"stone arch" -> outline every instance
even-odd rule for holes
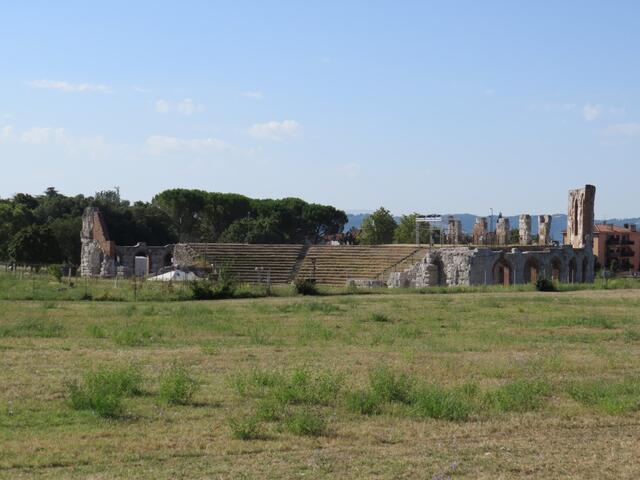
[[[492,269],[493,283],[497,285],[503,285],[507,286],[513,283],[513,269],[511,263],[504,258],[499,258],[494,264]]]
[[[559,257],[553,257],[551,260],[550,264],[551,270],[551,279],[555,281],[561,281],[562,271],[562,263]]]
[[[435,258],[433,261],[433,265],[437,268],[435,268],[436,278],[434,283],[439,286],[447,286],[447,280],[443,261],[439,258]]]
[[[541,274],[540,264],[537,259],[533,257],[530,257],[526,259],[524,266],[523,277],[524,283],[535,283]]]
[[[569,283],[576,283],[578,279],[577,272],[577,262],[575,257],[572,257],[569,262],[568,267],[568,279]]]

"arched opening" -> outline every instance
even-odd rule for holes
[[[523,277],[524,275],[524,283],[535,283],[538,278],[540,274],[540,269],[539,262],[534,258],[528,258],[525,263],[524,268]]]
[[[172,266],[173,260],[173,256],[172,252],[168,252],[164,257],[163,261],[163,265],[164,267],[168,267]]]
[[[134,257],[134,275],[141,277],[148,275],[150,268],[150,263],[149,258],[146,252],[137,252]]]
[[[588,262],[587,258],[583,258],[582,263],[581,281],[582,283],[586,283],[587,281],[588,267]]]
[[[438,286],[442,286],[447,285],[447,281],[445,272],[444,265],[441,259],[438,258],[433,261],[433,263],[436,267],[436,271],[437,277],[435,282]]]
[[[561,280],[561,276],[562,266],[560,259],[556,257],[554,257],[551,262],[551,276],[552,280],[556,281],[560,281]]]
[[[569,261],[569,283],[576,283],[577,279],[577,263],[575,257]]]
[[[498,285],[502,285],[509,286],[512,282],[512,269],[511,265],[508,261],[502,258],[495,262],[492,270],[493,278],[493,283]]]

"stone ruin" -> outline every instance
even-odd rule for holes
[[[486,217],[477,217],[472,231],[472,243],[476,245],[484,245],[488,244],[488,226]]]
[[[127,277],[134,275],[141,276],[160,274],[164,268],[170,268],[172,265],[174,245],[158,246],[150,246],[142,242],[132,246],[118,246],[111,240],[104,220],[98,209],[94,207],[86,207],[82,217],[81,246],[81,259],[80,270],[81,276],[90,277],[113,277],[117,275]]]
[[[588,185],[583,188],[569,191],[569,204],[567,222],[567,243],[571,245],[575,248],[583,248],[585,244],[591,242],[592,229],[594,222],[594,214],[595,186]]]
[[[462,224],[460,220],[451,215],[448,218],[447,236],[446,240],[448,244],[453,245],[457,245],[462,243],[463,239]]]
[[[499,284],[505,285],[535,282],[539,278],[543,277],[566,283],[593,282],[595,261],[592,249],[591,235],[594,213],[595,187],[588,185],[583,188],[570,191],[568,211],[570,220],[567,231],[567,244],[560,246],[552,246],[550,239],[551,216],[547,215],[540,216],[540,233],[538,245],[532,245],[530,215],[521,215],[519,219],[519,246],[504,246],[508,243],[509,223],[505,217],[499,217],[496,235],[499,246],[485,247],[488,235],[486,217],[477,218],[473,231],[473,241],[476,246],[431,248],[422,260],[404,271],[391,273],[387,282],[390,287],[411,287],[418,288],[436,286],[477,285]]]
[[[508,218],[504,217],[500,214],[498,218],[496,229],[496,239],[498,245],[508,245],[510,242],[510,222]]]
[[[538,215],[538,245],[551,245],[551,231],[552,215]]]
[[[519,217],[519,244],[522,246],[526,246],[531,245],[532,241],[531,228],[531,216],[527,214],[521,214]]]
[[[446,237],[448,246],[416,249],[408,263],[405,256],[401,261],[403,271],[384,270],[384,280],[389,287],[416,287],[466,285],[513,284],[534,282],[537,278],[544,277],[564,282],[593,282],[595,259],[592,250],[592,228],[594,216],[595,187],[588,185],[583,188],[569,191],[566,245],[554,246],[550,237],[551,215],[539,215],[539,238],[537,245],[533,245],[530,215],[522,214],[519,218],[519,245],[509,246],[510,226],[508,218],[499,216],[495,233],[488,231],[486,217],[478,217],[473,227],[472,236],[473,246],[459,246],[464,241],[460,220],[449,216]],[[82,246],[80,271],[82,276],[90,277],[137,276],[154,275],[175,267],[195,268],[191,251],[193,246],[188,244],[151,246],[141,243],[131,246],[119,246],[110,240],[107,227],[98,209],[89,206],[83,214],[81,237]],[[288,277],[295,278],[298,273],[294,265]],[[293,264],[298,264],[305,255],[301,255]],[[415,253],[425,256],[413,260]]]

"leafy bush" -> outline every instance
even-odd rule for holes
[[[576,382],[569,385],[568,390],[569,395],[575,400],[588,407],[594,408],[609,414],[618,414],[627,412],[640,410],[640,378],[635,377],[614,381],[600,381]]]
[[[184,367],[174,363],[171,367],[162,373],[160,379],[159,396],[166,404],[181,405],[187,405],[199,388],[199,382],[190,376]]]
[[[275,398],[265,398],[258,402],[256,409],[256,418],[257,418],[263,421],[276,421],[281,419],[285,413],[285,410],[283,404]]]
[[[67,384],[70,400],[73,408],[79,410],[92,410],[101,417],[114,418],[122,415],[123,408],[122,403],[124,397],[138,395],[142,393],[143,378],[138,368],[134,366],[124,366],[126,367],[104,368],[86,374],[82,385],[76,381]]]
[[[363,390],[359,390],[357,391],[348,393],[346,397],[346,404],[349,411],[364,415],[378,415],[381,411],[382,403],[381,398],[377,395],[375,393]]]
[[[295,279],[294,285],[296,292],[301,295],[318,295],[319,293],[316,283],[315,279],[306,278],[304,279]]]
[[[211,300],[215,298],[215,294],[212,282],[208,280],[195,280],[188,283],[191,290],[193,300]]]
[[[232,298],[236,295],[236,282],[230,270],[225,267],[221,267],[218,272],[218,279],[214,282],[210,280],[199,280],[191,281],[189,284],[192,294],[192,298],[195,300],[208,300]]]
[[[288,416],[285,422],[286,427],[289,432],[301,436],[320,436],[326,433],[327,425],[326,419],[322,415],[321,413],[307,408],[303,408],[292,413]]]
[[[263,437],[257,418],[253,416],[245,418],[229,418],[228,423],[233,437],[237,439],[244,440],[258,439]]]
[[[113,340],[117,345],[137,347],[150,345],[158,341],[162,336],[162,331],[154,331],[149,327],[138,323],[136,324],[130,325],[120,329],[113,335]]]
[[[378,367],[370,372],[369,379],[372,392],[384,401],[404,403],[407,404],[411,402],[412,396],[415,386],[415,379],[404,373],[397,375],[387,367]]]
[[[537,291],[546,292],[553,292],[557,291],[557,288],[553,281],[545,277],[539,277],[535,283],[535,287]]]
[[[543,398],[550,393],[551,388],[547,382],[543,380],[523,380],[514,381],[506,384],[494,391],[486,394],[485,401],[489,407],[502,412],[524,412],[537,409],[542,403]]]
[[[13,324],[0,326],[0,337],[16,337],[49,338],[62,337],[64,333],[64,329],[63,325],[56,321],[42,318],[27,318]]]
[[[107,336],[105,331],[101,326],[97,325],[90,325],[87,329],[88,334],[92,337],[101,339],[102,338],[106,338],[106,335]]]
[[[47,269],[48,274],[55,278],[58,282],[61,282],[63,274],[62,266],[58,264],[52,264],[54,265],[49,265]]]
[[[382,313],[374,312],[369,317],[370,321],[376,322],[380,322],[382,323],[391,321],[389,317],[386,315]]]
[[[305,370],[296,370],[290,379],[287,379],[285,383],[276,386],[273,393],[276,399],[282,403],[287,404],[328,405],[334,403],[342,387],[343,380],[342,376],[329,373],[322,373],[314,375]]]
[[[428,385],[420,388],[415,391],[411,400],[413,413],[419,416],[454,421],[462,421],[468,419],[474,409],[473,395],[475,394],[475,390],[469,390],[462,388],[449,390],[437,385]]]

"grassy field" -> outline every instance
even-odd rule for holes
[[[590,290],[555,293],[504,291],[419,295],[396,293],[310,297],[282,297],[198,302],[184,301],[163,291],[145,301],[79,301],[73,296],[82,286],[61,290],[49,281],[15,288],[6,279],[0,294],[0,477],[5,478],[392,478],[638,478],[640,468],[640,290]]]

